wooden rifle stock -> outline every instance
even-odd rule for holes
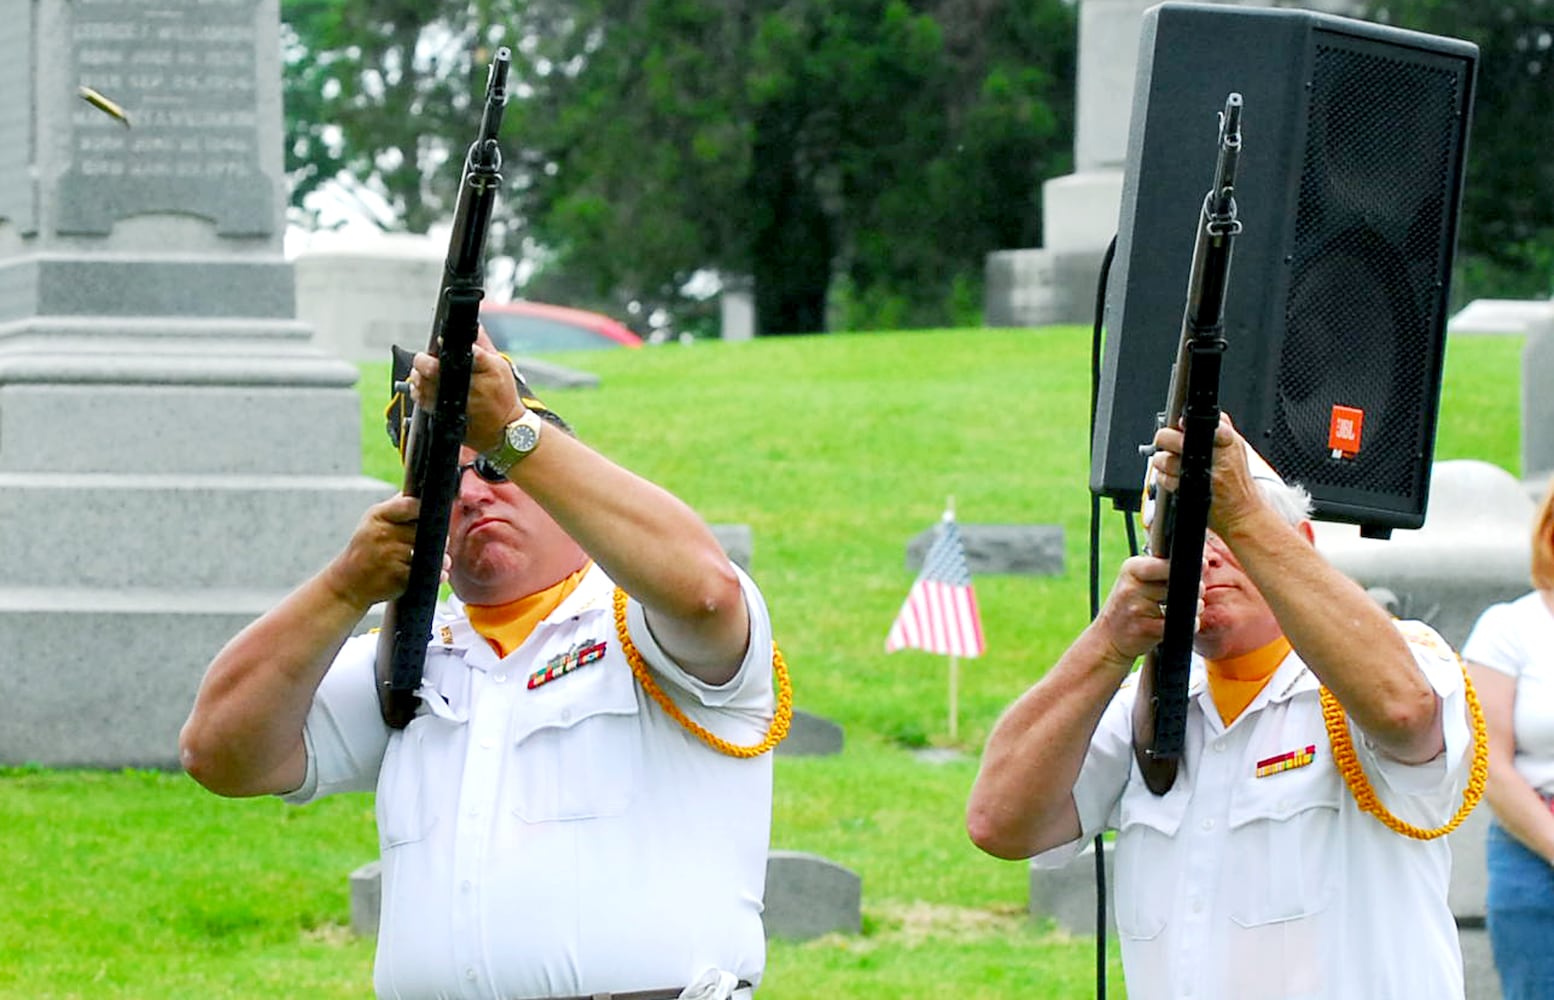
[[[438,397],[430,408],[416,405],[400,433],[405,466],[404,494],[421,498],[407,589],[386,607],[379,638],[376,673],[380,710],[387,725],[403,729],[414,716],[437,602],[450,514],[458,488],[458,455],[466,431],[468,397],[484,282],[484,245],[496,196],[501,184],[501,156],[497,138],[506,102],[510,49],[499,47],[490,66],[479,135],[468,148],[427,352],[440,359]]]
[[[1174,783],[1185,745],[1188,685],[1211,492],[1214,436],[1219,422],[1219,393],[1222,355],[1226,347],[1223,328],[1224,307],[1234,237],[1241,231],[1233,189],[1240,146],[1241,94],[1230,93],[1220,118],[1218,155],[1213,185],[1204,199],[1197,234],[1177,358],[1173,366],[1166,410],[1158,415],[1158,427],[1181,425],[1184,437],[1178,489],[1170,492],[1151,480],[1146,504],[1153,501],[1148,540],[1150,554],[1170,560],[1162,641],[1145,656],[1133,716],[1133,747],[1147,787],[1156,795],[1165,795]]]

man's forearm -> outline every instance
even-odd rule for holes
[[[686,669],[714,683],[725,681],[744,656],[749,623],[740,584],[724,551],[701,518],[683,501],[562,433],[543,437],[541,446],[510,473],[516,483],[542,506],[611,578],[644,607],[658,643]]]
[[[1069,841],[1082,832],[1072,793],[1098,722],[1132,663],[1116,655],[1094,624],[1075,641],[1043,679],[1022,695],[998,721],[987,743],[968,806],[968,831],[978,847],[995,856],[1012,859],[1024,858]]]
[[[1353,581],[1327,562],[1313,546],[1270,508],[1265,507],[1239,522],[1225,540],[1268,603],[1293,648],[1372,739],[1390,755],[1404,762],[1421,763],[1435,757],[1444,746],[1438,697],[1414,659],[1413,654],[1385,611]]]

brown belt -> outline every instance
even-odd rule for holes
[[[557,998],[547,998],[547,1000],[677,1000],[683,991],[682,987],[624,992],[605,992]],[[753,988],[751,983],[741,979],[735,986],[735,990],[748,990]]]

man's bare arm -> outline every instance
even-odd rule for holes
[[[366,512],[346,549],[319,572],[228,642],[207,668],[192,711],[180,734],[180,757],[186,771],[209,790],[229,797],[290,792],[303,782],[306,765],[303,727],[314,693],[345,640],[372,605],[396,595],[406,584],[418,500],[398,495]]]

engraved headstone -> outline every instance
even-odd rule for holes
[[[175,766],[177,735],[204,667],[223,642],[338,550],[365,507],[393,488],[360,475],[360,414],[354,367],[316,348],[295,313],[294,281],[280,246],[285,182],[282,165],[279,14],[276,0],[41,0],[11,8],[0,56],[0,346],[0,646],[0,701],[7,706],[0,761],[85,766]],[[86,87],[124,110],[128,123],[81,98]]]

